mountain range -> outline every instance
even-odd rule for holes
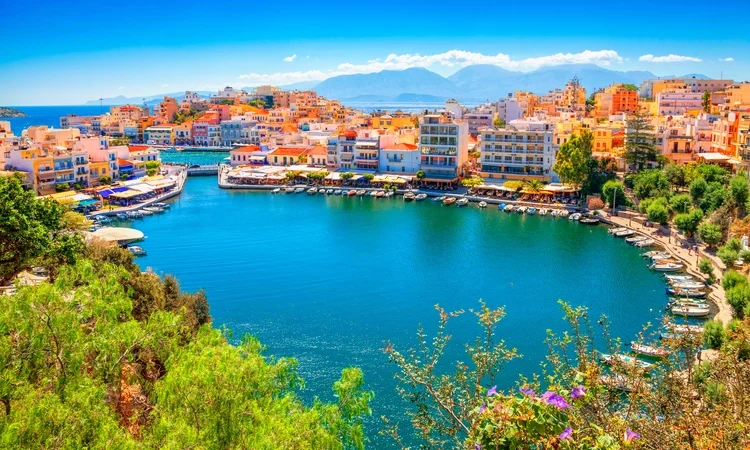
[[[631,83],[637,85],[647,79],[660,78],[648,71],[615,71],[591,64],[569,64],[541,68],[531,72],[510,71],[494,65],[473,65],[464,67],[447,78],[423,68],[412,68],[398,71],[390,70],[367,74],[343,75],[329,78],[323,81],[307,81],[279,87],[285,90],[300,89],[311,89],[328,98],[353,102],[441,102],[449,98],[455,98],[466,103],[492,101],[511,95],[516,89],[542,94],[550,90],[562,87],[575,76],[589,93],[614,83]],[[104,105],[114,105],[128,103],[142,103],[144,97],[119,97],[102,99]],[[184,93],[175,93],[154,95],[145,97],[146,104],[156,104],[165,96],[181,97]],[[689,74],[681,77],[708,78],[700,74]],[[203,97],[207,97],[214,92],[196,91]],[[99,104],[99,100],[91,100],[85,104]],[[253,88],[242,88],[249,91]]]

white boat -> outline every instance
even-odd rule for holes
[[[509,205],[511,204],[504,206],[504,211],[507,212],[512,212],[514,208],[514,205]]]
[[[442,204],[448,206],[452,205],[457,202],[457,199],[454,197],[445,197],[442,203],[444,203]]]
[[[415,200],[418,201],[422,201],[426,199],[427,197],[427,195],[423,193],[422,193],[415,195]]]
[[[373,197],[375,197],[377,195],[377,191],[371,191],[366,195]]]
[[[445,196],[439,196],[432,198],[433,203],[434,202],[443,202],[443,201],[445,198]]]
[[[685,267],[679,263],[666,263],[664,264],[653,264],[650,268],[657,271],[664,272],[675,272],[683,269]]]
[[[300,193],[304,192],[304,188],[303,187],[299,187],[295,189],[294,188],[294,193]]]
[[[334,195],[340,195],[342,194],[342,190],[340,189],[336,189],[333,191]]]
[[[277,194],[281,192],[281,189],[280,188],[276,188],[272,190],[273,195],[274,194]]]
[[[673,287],[667,287],[667,294],[685,298],[701,298],[706,297],[707,293],[703,290],[699,289],[685,289]]]
[[[702,289],[706,287],[706,284],[696,281],[674,281],[669,283],[673,288],[680,289]]]
[[[545,208],[542,208],[539,212],[540,215],[542,216],[546,216],[548,214],[549,210]]]
[[[528,207],[524,206],[519,206],[518,208],[517,206],[516,212],[523,214],[527,212]]]
[[[704,330],[702,326],[698,325],[674,324],[667,325],[667,329],[675,333],[682,334],[701,334]]]
[[[680,275],[668,274],[664,274],[664,278],[670,281],[691,281],[696,279],[693,276],[689,275]]]
[[[623,227],[615,227],[617,228],[612,228],[608,229],[608,233],[613,235],[616,233],[627,230],[627,228]]]
[[[467,198],[461,198],[457,200],[456,205],[459,207],[468,205],[469,201]]]
[[[531,215],[535,215],[537,212],[537,208],[533,207],[529,207],[527,210],[527,214]]]
[[[385,192],[381,191],[377,191],[375,197],[377,198],[381,198],[385,196]]]
[[[609,365],[618,363],[628,365],[634,365],[640,369],[651,370],[652,364],[627,355],[621,354],[616,354],[612,355],[608,354],[603,354],[599,357],[604,363]]]
[[[294,193],[295,191],[296,190],[292,187],[288,187],[286,188],[285,189],[285,193]]]
[[[162,213],[164,212],[164,209],[154,206],[150,206],[142,208],[144,211],[148,211],[155,214]]]
[[[661,259],[670,258],[671,254],[667,252],[661,251],[650,251],[642,254],[642,256],[652,259]]]
[[[483,209],[487,207],[487,202],[483,201],[482,201],[480,202],[479,202],[478,206]]]
[[[412,192],[406,192],[403,196],[403,201],[405,201],[406,202],[415,200],[416,195]]]
[[[549,213],[550,215],[551,216],[556,218],[559,217],[561,211],[554,209]]]
[[[628,229],[626,229],[626,230],[614,233],[614,236],[619,237],[626,237],[631,236],[636,233],[635,232],[635,231]]]
[[[573,213],[573,214],[569,216],[569,220],[577,221],[581,219],[582,215],[579,213]]]
[[[334,192],[335,191],[331,188],[330,188],[326,190],[326,194],[329,195],[333,194]]]
[[[143,248],[139,246],[132,245],[127,247],[127,250],[132,254],[136,256],[145,256],[147,253]]]
[[[366,193],[367,192],[363,189],[359,189],[361,190],[357,190],[356,193],[357,196],[364,196]]]
[[[154,203],[153,206],[159,207],[165,209],[169,209],[171,205],[167,203],[159,202],[158,203]]]
[[[707,317],[710,313],[710,307],[683,306],[678,304],[674,306],[670,309],[671,313],[675,315],[690,317]]]
[[[709,304],[703,299],[697,299],[677,298],[671,297],[668,302],[667,309],[670,309],[675,306],[684,307],[710,308]]]
[[[314,187],[307,189],[307,193],[310,195],[314,195],[318,193],[318,189]]]
[[[384,197],[388,198],[393,196],[394,195],[395,195],[393,191],[388,191],[384,193]]]
[[[646,239],[635,243],[634,245],[637,247],[641,248],[648,247],[655,244],[656,242],[655,240],[651,239]]]
[[[101,216],[97,216],[97,220],[102,224],[107,224],[111,222],[111,218],[103,215]]]
[[[663,358],[669,355],[668,354],[667,350],[660,348],[635,342],[631,342],[631,350],[635,353],[641,355],[657,358]]]
[[[566,210],[561,210],[559,214],[559,217],[563,217],[564,218],[569,216],[570,214],[570,212]]]
[[[630,237],[625,239],[626,242],[632,244],[634,244],[641,241],[647,240],[648,238],[644,236],[633,236],[635,237]]]

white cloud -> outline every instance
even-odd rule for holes
[[[119,85],[118,90],[124,90],[125,88],[124,86],[120,86]]]
[[[170,86],[167,84],[162,84],[161,87],[164,88]]]
[[[518,60],[513,60],[508,54],[486,55],[479,53],[460,50],[452,50],[442,53],[429,55],[413,54],[390,54],[384,59],[372,59],[363,64],[341,63],[335,69],[323,71],[319,70],[300,72],[283,72],[271,74],[252,73],[241,75],[237,79],[246,81],[250,85],[274,84],[280,85],[305,81],[321,80],[335,76],[342,75],[371,73],[386,70],[401,70],[418,67],[425,68],[437,66],[458,68],[476,64],[493,64],[508,69],[527,71],[533,70],[541,67],[565,64],[596,64],[602,66],[623,62],[623,58],[615,50],[602,50],[594,51],[588,50],[578,53],[562,53]],[[293,60],[297,55],[292,55],[284,60]]]
[[[639,57],[638,61],[645,62],[662,63],[685,62],[702,62],[702,59],[694,57],[671,54],[664,56],[655,56],[652,54],[647,54]]]
[[[296,53],[295,55],[294,53],[293,55],[286,57],[282,60],[285,62],[293,62],[297,57]]]
[[[725,58],[719,58],[719,61],[728,62],[733,62],[735,58],[729,57]]]

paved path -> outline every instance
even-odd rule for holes
[[[605,211],[599,211],[600,217],[605,217],[607,221],[615,225],[632,229],[655,240],[668,251],[676,257],[684,262],[689,273],[702,279],[706,277],[698,268],[698,263],[700,259],[705,258],[709,259],[713,264],[719,279],[725,267],[716,257],[705,252],[705,246],[699,246],[698,254],[682,247],[677,236],[658,236],[658,229],[646,227],[635,221],[625,217],[616,217],[618,216],[606,217]],[[714,319],[719,320],[726,325],[732,318],[732,307],[727,303],[725,292],[718,281],[712,285],[709,292],[709,297],[718,308],[718,312]]]

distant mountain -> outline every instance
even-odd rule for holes
[[[357,97],[365,95],[375,95],[387,97],[396,97],[404,93],[410,93],[434,96],[444,98],[456,94],[456,87],[452,82],[441,76],[424,68],[412,68],[400,71],[386,70],[380,72],[367,74],[345,75],[330,78],[317,85],[314,89],[320,94],[329,98],[345,101]]]
[[[454,83],[459,96],[463,98],[470,97],[483,99],[490,98],[495,99],[499,97],[504,97],[518,89],[518,86],[525,74],[521,72],[510,71],[494,65],[472,65],[462,69],[447,78]]]
[[[185,95],[185,91],[179,91],[181,92],[176,92],[146,96],[134,97],[126,97],[122,95],[115,97],[103,98],[101,101],[102,104],[108,106],[114,106],[128,104],[134,104],[139,105],[143,104],[145,99],[146,104],[151,105],[159,103],[163,98],[164,96],[173,97],[178,99],[183,97]],[[215,93],[211,91],[193,91],[198,93],[203,98],[207,98]],[[86,101],[83,105],[100,105],[100,100],[98,99]]]

